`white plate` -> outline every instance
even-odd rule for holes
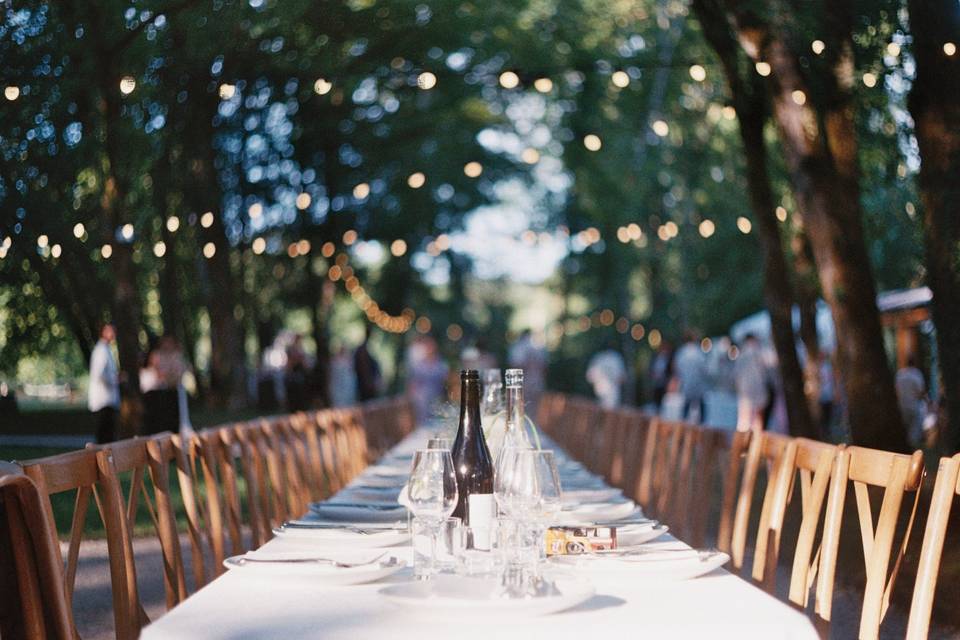
[[[311,503],[310,512],[320,520],[339,522],[348,522],[388,523],[406,521],[407,517],[407,512],[406,508],[395,503],[386,508],[382,508],[375,505],[343,505],[323,503]]]
[[[409,477],[409,474],[402,476],[384,476],[364,473],[351,483],[350,487],[371,488],[394,488],[398,490],[404,485]]]
[[[226,558],[223,563],[227,569],[239,571],[246,575],[261,576],[305,577],[323,584],[334,585],[347,585],[373,582],[400,571],[407,564],[403,559],[393,555],[386,555],[377,562],[349,568],[343,568],[324,563],[245,562],[243,555]],[[345,552],[341,551],[327,557],[335,558],[341,561],[364,561],[354,552]],[[280,557],[298,557],[306,554],[271,554]],[[369,551],[361,553],[370,555]]]
[[[655,522],[640,524],[617,526],[617,545],[619,549],[633,548],[658,538],[667,532],[670,528],[665,525]]]
[[[603,489],[589,489],[563,490],[562,497],[564,506],[575,506],[584,503],[599,502],[615,500],[622,497],[622,493],[620,489],[612,488],[605,488]]]
[[[718,551],[701,553],[691,549],[688,553],[678,552],[675,548],[658,552],[654,550],[634,556],[619,557],[600,555],[554,556],[549,561],[555,566],[578,570],[597,577],[608,576],[630,577],[631,583],[636,584],[640,581],[651,581],[655,585],[657,581],[672,580],[688,580],[707,574],[721,567],[729,561],[729,555]]]
[[[636,514],[637,510],[636,505],[632,500],[627,499],[626,501],[617,503],[587,503],[569,509],[565,509],[556,517],[555,524],[563,526],[584,526],[599,522],[612,523]]]
[[[349,548],[365,549],[390,547],[410,542],[410,535],[408,531],[387,530],[364,533],[360,533],[346,529],[316,529],[291,527],[287,528],[279,527],[273,530],[276,535],[285,538],[308,541],[319,546],[328,545],[345,545]]]
[[[497,597],[500,590],[500,580],[495,580],[439,575],[432,580],[424,582],[412,582],[385,587],[378,592],[392,603],[403,607],[408,611],[419,613],[432,618],[442,616],[485,615],[497,620],[545,615],[569,609],[590,599],[595,593],[594,587],[588,582],[581,579],[560,578],[554,582],[559,594],[527,599],[502,599]]]

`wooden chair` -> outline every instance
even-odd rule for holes
[[[731,541],[731,564],[737,571],[743,567],[747,548],[748,529],[757,481],[761,471],[766,471],[766,487],[763,498],[754,551],[754,574],[765,575],[764,568],[770,558],[776,559],[779,553],[780,535],[791,482],[796,454],[796,443],[790,437],[768,432],[762,432],[752,438],[747,452],[741,485],[737,498]]]
[[[719,438],[718,446],[726,451],[726,464],[724,468],[722,495],[717,535],[717,549],[732,555],[732,545],[734,525],[739,498],[741,479],[749,447],[753,439],[753,434],[749,431],[726,431]]]
[[[106,467],[111,463],[111,456],[102,456],[93,450],[80,450],[54,456],[22,462],[23,471],[36,485],[41,494],[48,498],[43,502],[48,522],[55,522],[50,496],[71,491],[75,493],[75,502],[72,517],[63,586],[66,601],[72,605],[80,549],[90,498],[93,497],[106,532],[116,637],[120,640],[134,639],[139,635],[141,621],[137,607],[136,574],[133,558],[130,533],[124,512],[121,491],[114,472]],[[59,545],[55,537],[50,543]]]
[[[921,549],[906,635],[907,640],[920,640],[927,637],[938,578],[940,564],[946,533],[955,495],[960,494],[960,453],[951,458],[941,458],[929,507],[925,532]]]
[[[789,601],[806,610],[810,591],[816,579],[821,550],[814,550],[830,483],[838,454],[844,447],[804,438],[796,438],[795,471],[792,478],[793,485],[799,484],[801,500],[801,518],[795,546],[789,589]],[[777,560],[774,556],[766,561],[766,576],[763,565],[755,564],[753,578],[764,583],[769,592],[774,592]],[[795,492],[793,488],[788,493],[792,497]]]
[[[830,484],[823,530],[822,551],[815,591],[815,605],[816,621],[821,630],[827,630],[831,619],[833,591],[839,548],[839,541],[848,486],[853,485],[856,502],[866,575],[859,631],[860,639],[873,639],[878,637],[880,625],[887,611],[890,595],[909,541],[924,473],[922,453],[918,451],[911,456],[857,447],[848,447],[838,451]],[[891,558],[903,498],[906,493],[914,493],[915,500],[891,569]],[[870,486],[883,491],[879,516],[874,521],[869,491]]]
[[[124,478],[128,484],[128,490],[125,500],[125,510],[128,530],[133,533],[142,497],[142,503],[151,519],[154,531],[161,547],[162,569],[167,609],[171,608],[187,597],[184,567],[170,491],[170,464],[173,460],[171,439],[172,434],[167,433],[145,438],[133,438],[93,447],[101,461],[100,468],[115,478],[111,480],[120,486]],[[139,593],[134,584],[131,589],[138,596],[135,605],[142,625],[149,624],[149,619],[139,598]]]
[[[61,559],[54,523],[47,518],[47,512],[43,504],[44,499],[37,487],[16,464],[0,462],[0,635],[6,640],[73,640],[75,636],[72,614],[65,596]]]

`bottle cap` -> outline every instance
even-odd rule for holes
[[[468,370],[461,370],[460,374],[461,380],[479,380],[479,372],[473,368]]]
[[[523,385],[523,369],[516,368],[512,369],[506,369],[505,375],[506,385],[509,387],[517,387]]]

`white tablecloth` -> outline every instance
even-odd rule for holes
[[[416,640],[447,637],[459,639],[570,639],[585,640],[618,637],[629,638],[727,638],[739,640],[806,639],[819,637],[807,617],[745,581],[721,569],[695,580],[649,584],[617,578],[604,581],[593,578],[597,594],[589,601],[573,609],[548,616],[505,622],[479,617],[452,623],[449,619],[432,620],[422,612],[412,613],[385,602],[377,592],[387,584],[411,580],[409,568],[379,583],[333,587],[303,578],[266,579],[235,570],[222,575],[145,629],[142,636],[145,640],[235,640],[251,638],[293,638]],[[264,544],[263,550],[280,551],[302,548],[303,540],[279,537]],[[396,446],[393,453],[400,455],[421,446],[427,433],[421,429]],[[362,475],[341,493],[348,500],[352,487],[363,483]],[[411,561],[410,547],[391,549]]]

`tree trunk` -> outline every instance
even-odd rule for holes
[[[820,395],[822,385],[819,362],[821,355],[817,325],[817,305],[818,299],[817,276],[809,240],[804,231],[794,236],[793,243],[797,303],[799,308],[800,322],[799,336],[806,350],[805,372],[805,393],[814,420],[818,423],[822,422]],[[824,438],[829,434],[821,433],[821,437]]]
[[[955,0],[909,0],[910,24],[917,64],[917,75],[909,99],[909,107],[915,123],[915,131],[922,160],[919,181],[924,220],[924,234],[928,282],[933,292],[933,316],[937,333],[937,349],[947,416],[946,432],[943,441],[949,452],[960,450],[960,178],[960,55],[947,56],[943,49],[944,42],[957,43],[960,32],[960,9]]]
[[[216,153],[210,115],[216,112],[217,98],[198,85],[193,92],[201,104],[196,106],[200,118],[188,128],[196,137],[190,146],[190,186],[187,200],[201,220],[198,251],[202,252],[210,242],[215,249],[212,257],[203,258],[211,288],[205,301],[210,321],[211,354],[210,365],[210,397],[214,404],[234,409],[247,405],[245,343],[241,324],[235,313],[237,296],[234,277],[230,262],[231,249],[220,209],[221,190],[215,168]],[[206,213],[213,215],[208,227],[203,227],[202,220]]]
[[[771,334],[778,357],[778,363],[786,404],[790,433],[795,436],[816,437],[817,433],[804,392],[804,379],[796,349],[796,339],[792,323],[793,294],[789,276],[789,267],[782,244],[768,170],[763,131],[767,113],[765,91],[749,70],[743,73],[744,64],[734,35],[729,28],[721,7],[711,0],[694,0],[693,5],[699,16],[706,37],[721,59],[739,121],[739,128],[746,161],[748,190],[762,252],[764,271],[764,299],[771,321]]]
[[[105,143],[106,163],[100,206],[107,223],[107,242],[112,243],[113,251],[110,261],[114,278],[112,318],[116,331],[121,382],[120,437],[138,434],[142,409],[139,381],[140,359],[140,334],[142,319],[133,253],[132,241],[117,241],[113,234],[130,221],[125,214],[126,185],[122,178],[120,169],[123,165],[122,152],[125,143],[118,129],[121,124],[119,81],[113,70],[113,59],[109,51],[101,46],[96,49],[100,65],[100,83],[99,110]],[[98,24],[101,34],[106,31],[101,14],[95,13],[92,21]]]
[[[796,198],[801,207],[818,269],[824,298],[830,304],[837,335],[837,365],[846,394],[853,442],[859,445],[897,451],[907,450],[906,433],[901,421],[877,310],[875,288],[863,234],[857,164],[857,152],[850,85],[853,76],[851,26],[845,15],[825,20],[834,57],[833,74],[834,88],[825,90],[826,96],[815,95],[803,77],[797,56],[789,48],[787,35],[768,28],[754,16],[738,15],[739,38],[748,55],[770,63],[774,115]],[[796,92],[801,90],[806,100],[795,100]],[[837,8],[828,6],[828,15]]]

